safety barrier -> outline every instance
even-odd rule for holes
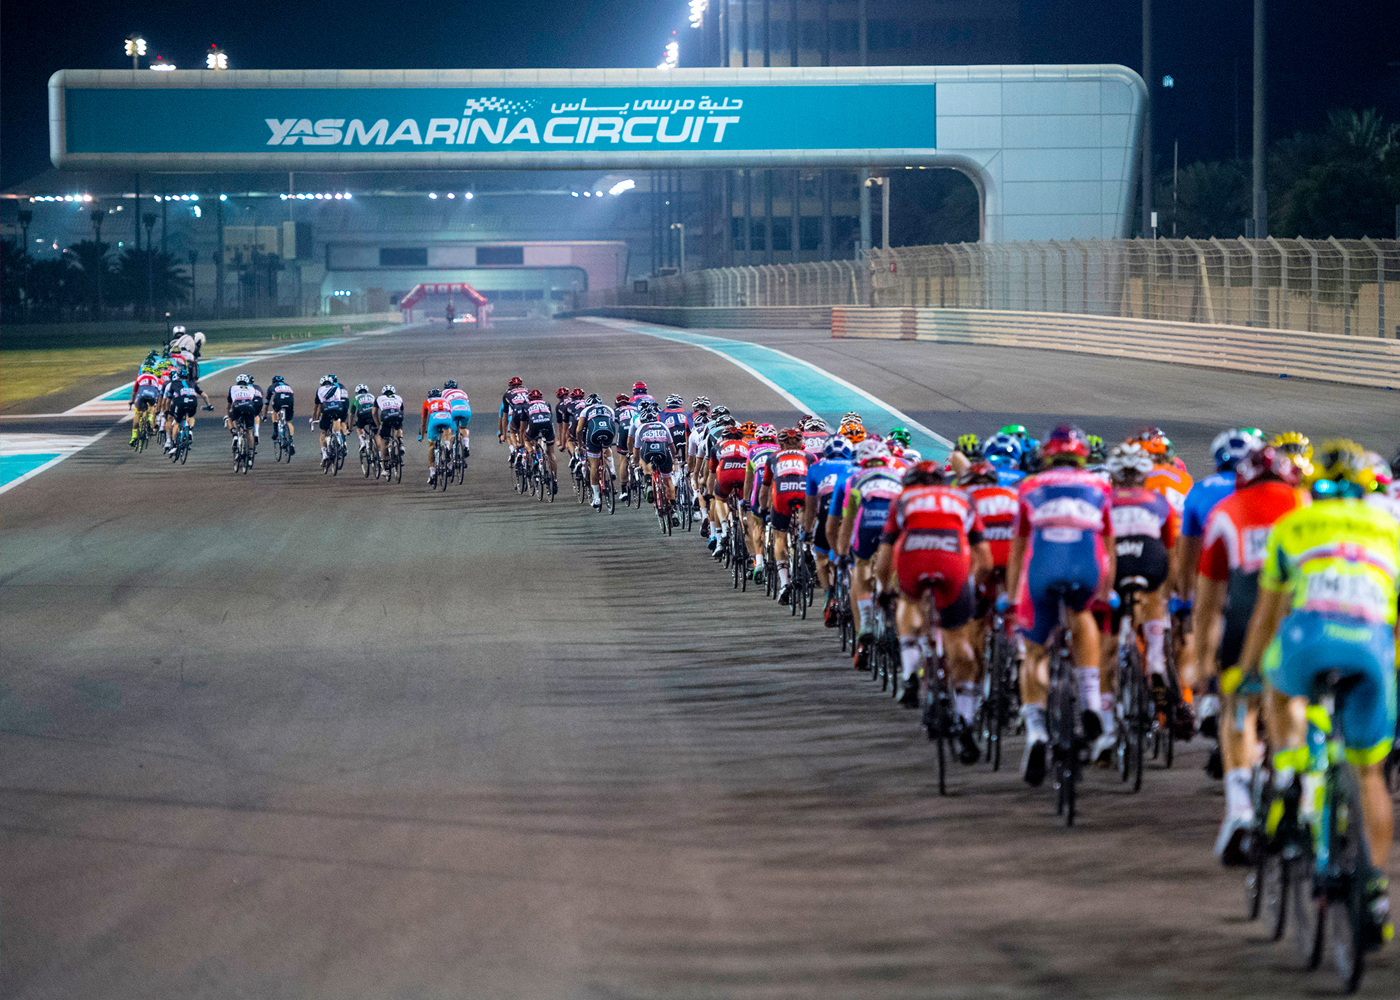
[[[1110,356],[1400,389],[1400,341],[1273,329],[1067,314],[972,309],[835,307],[831,309],[832,337],[917,340],[941,343],[1040,349]]]
[[[557,313],[557,318],[569,318],[575,316],[599,316],[672,326],[689,329],[829,329],[831,321],[831,306],[757,306],[753,307],[681,306],[600,306]]]

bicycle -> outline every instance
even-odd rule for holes
[[[346,446],[344,436],[339,430],[334,430],[330,435],[327,441],[327,454],[323,462],[323,474],[328,472],[333,475],[337,475],[344,463],[346,455]]]
[[[728,505],[729,515],[729,549],[727,557],[732,574],[734,588],[746,592],[750,575],[750,556],[747,550],[746,527],[744,516],[736,496],[731,494]]]
[[[1054,788],[1056,792],[1056,814],[1065,816],[1066,826],[1073,826],[1077,811],[1077,790],[1088,745],[1079,706],[1079,687],[1076,675],[1067,610],[1062,595],[1059,604],[1059,621],[1049,639],[1050,658],[1047,721]]]
[[[289,432],[285,409],[281,409],[275,414],[272,438],[275,452],[275,461],[280,462],[285,458],[289,463],[292,455],[292,441]]]
[[[456,479],[459,484],[464,483],[467,464],[466,446],[460,436],[455,436],[452,451],[452,461],[456,474]]]
[[[1144,659],[1145,639],[1139,626],[1134,623],[1137,601],[1147,588],[1148,581],[1140,576],[1124,578],[1119,588],[1123,612],[1118,638],[1117,693],[1118,746],[1116,750],[1121,780],[1126,783],[1131,779],[1133,792],[1141,791],[1146,743],[1149,735],[1160,745],[1157,711],[1148,686]]]
[[[991,763],[994,772],[1000,769],[1003,735],[1019,713],[1018,654],[1016,645],[1009,634],[1007,616],[994,608],[984,646],[984,659],[985,669],[981,715],[986,760]]]
[[[674,515],[673,502],[667,495],[663,474],[654,470],[651,475],[651,488],[653,501],[658,519],[660,533],[669,536],[673,533],[673,519]]]
[[[849,647],[853,651],[855,643],[855,624],[851,606],[849,585],[851,564],[848,557],[838,557],[832,564],[832,570],[836,575],[836,596],[838,605],[839,627],[842,654],[846,653]]]
[[[788,534],[788,546],[790,573],[790,613],[795,617],[799,615],[804,621],[814,597],[815,581],[815,567],[803,533],[795,527]]]
[[[775,600],[778,596],[781,588],[777,568],[776,550],[774,532],[770,518],[765,514],[763,521],[763,538],[764,560],[762,570],[763,580],[765,584],[765,596]]]
[[[871,680],[879,679],[882,692],[888,690],[892,696],[897,696],[902,659],[894,614],[895,594],[883,591],[877,598],[871,659]]]
[[[386,483],[393,482],[401,482],[403,470],[403,460],[404,450],[402,440],[396,435],[391,439],[387,452],[387,459],[381,460],[383,472],[383,477]]]
[[[435,457],[433,463],[437,471],[432,483],[433,488],[441,489],[444,493],[453,480],[454,474],[451,446],[440,432],[432,445]]]
[[[145,450],[154,431],[150,408],[139,414],[136,425],[137,433],[133,446],[138,454]]]
[[[240,423],[235,423],[233,435],[233,447],[234,465],[233,470],[235,474],[246,474],[251,470],[253,463],[253,458],[251,442],[251,430]]]
[[[687,476],[682,469],[676,489],[676,505],[683,528],[688,532],[692,529],[695,516],[696,500],[693,488],[688,475]]]
[[[547,501],[553,504],[557,488],[557,482],[554,471],[550,467],[548,462],[537,453],[535,459],[535,483],[538,488],[538,496],[541,502]]]
[[[617,497],[615,476],[612,464],[611,455],[605,452],[598,461],[598,474],[600,494],[599,514],[606,510],[608,514],[615,514]]]
[[[185,464],[192,446],[192,430],[186,425],[182,419],[179,423],[174,439],[174,446],[169,456],[172,464]]]

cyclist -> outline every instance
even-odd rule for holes
[[[638,413],[638,421],[631,437],[633,459],[639,466],[649,481],[653,473],[660,474],[666,498],[675,504],[675,484],[672,477],[678,452],[672,435],[672,431],[663,420],[661,413],[655,401],[640,403]],[[673,513],[671,517],[673,526],[679,522]]]
[[[1022,777],[1034,787],[1043,782],[1048,737],[1044,715],[1048,692],[1048,638],[1059,622],[1059,605],[1062,599],[1069,612],[1073,654],[1086,735],[1096,740],[1090,754],[1095,759],[1114,742],[1114,703],[1100,676],[1100,632],[1089,603],[1113,580],[1113,532],[1108,491],[1102,480],[1083,469],[1089,451],[1085,434],[1078,427],[1062,425],[1052,430],[1042,450],[1050,468],[1026,478],[1018,488],[1018,516],[1007,569],[1008,592],[1016,594],[1019,623],[1026,649],[1021,681],[1026,743],[1022,761]],[[1011,606],[1006,594],[998,599],[999,610]]]
[[[667,397],[664,409],[660,411],[659,418],[671,433],[675,452],[680,459],[684,461],[691,425],[691,418],[684,408],[683,399],[679,394],[672,394]]]
[[[817,416],[813,416],[798,424],[801,431],[804,450],[815,464],[823,459],[826,445],[832,435],[830,427],[825,420]]]
[[[167,384],[166,392],[170,407],[170,418],[166,424],[167,436],[166,452],[171,452],[175,450],[179,429],[186,426],[193,428],[199,404],[200,390],[190,377],[188,369],[183,366]]]
[[[1087,439],[1090,450],[1086,460],[1086,470],[1100,476],[1107,481],[1112,477],[1107,468],[1108,449],[1102,437],[1094,434],[1088,434]]]
[[[744,440],[743,429],[734,422],[732,416],[727,414],[714,421],[722,438],[711,461],[710,492],[714,499],[714,517],[719,522],[721,543],[728,536],[730,529],[730,505],[742,504],[749,460],[749,446]],[[724,558],[718,543],[713,554],[716,559]]]
[[[990,567],[978,590],[975,614],[978,626],[974,650],[983,650],[986,629],[991,626],[990,616],[1000,588],[1005,584],[1007,563],[1009,558],[1019,504],[1016,491],[999,484],[997,469],[985,460],[979,460],[970,465],[959,477],[958,484],[967,494],[982,523],[983,538],[987,542]]]
[[[283,423],[287,437],[287,451],[289,456],[294,455],[293,438],[293,424],[295,405],[294,391],[283,376],[275,374],[269,385],[264,412],[264,417],[271,420],[275,423],[280,419]]]
[[[356,386],[350,401],[350,422],[357,432],[360,452],[367,452],[371,442],[378,434],[378,427],[376,409],[376,396],[364,382]]]
[[[588,464],[589,480],[592,487],[592,506],[596,509],[601,509],[601,496],[599,474],[599,463],[606,460],[611,468],[612,458],[609,452],[617,434],[617,425],[613,408],[604,403],[598,393],[591,393],[584,399],[574,431],[576,438],[583,443]]]
[[[551,474],[557,478],[557,466],[555,456],[555,437],[552,407],[544,400],[542,390],[530,389],[528,396],[524,429],[527,445],[532,447],[542,439],[544,456]],[[557,493],[557,480],[554,485],[554,492]]]
[[[470,457],[470,435],[469,426],[472,415],[472,411],[468,394],[460,387],[455,379],[447,379],[444,384],[442,395],[449,403],[449,410],[454,422],[456,437],[462,441],[464,457]]]
[[[978,435],[974,433],[965,433],[958,436],[955,443],[955,450],[965,458],[970,464],[975,463],[983,458],[982,444]]]
[[[827,533],[827,522],[833,494],[843,489],[845,481],[851,470],[854,450],[850,442],[838,434],[829,439],[825,446],[822,459],[810,465],[807,471],[802,525],[804,534],[811,539],[818,581],[827,594],[823,622],[830,628],[838,623],[838,608],[836,602],[836,586],[830,570],[831,542]]]
[[[390,448],[391,440],[401,451],[402,447],[403,421],[405,404],[403,398],[398,394],[394,385],[387,384],[382,387],[380,395],[375,399],[375,410],[378,421],[382,464],[387,467],[390,461]]]
[[[1277,789],[1287,789],[1308,759],[1304,713],[1291,711],[1288,699],[1310,696],[1317,679],[1334,671],[1355,685],[1336,701],[1349,761],[1357,768],[1370,868],[1364,883],[1370,919],[1366,944],[1372,950],[1393,936],[1385,871],[1392,840],[1393,807],[1382,769],[1392,744],[1396,725],[1396,672],[1398,565],[1400,561],[1400,523],[1363,499],[1377,485],[1362,448],[1353,441],[1327,441],[1319,450],[1310,484],[1313,505],[1281,515],[1268,535],[1259,576],[1259,600],[1240,661],[1249,668],[1261,664],[1272,691],[1268,718]],[[1270,834],[1276,827],[1284,796],[1269,815]]]
[[[1154,703],[1160,711],[1165,707],[1169,688],[1166,664],[1166,638],[1170,629],[1167,582],[1171,576],[1171,551],[1176,543],[1178,524],[1176,513],[1164,497],[1142,485],[1154,466],[1150,455],[1135,441],[1114,446],[1105,463],[1112,481],[1111,514],[1116,557],[1114,586],[1120,593],[1129,580],[1139,584],[1143,601],[1135,616],[1141,623],[1146,640],[1145,663]],[[1134,610],[1123,606],[1114,617],[1114,631],[1108,640],[1111,649],[1122,615]],[[1186,704],[1178,705],[1178,719],[1190,719]]]
[[[764,527],[767,522],[767,512],[759,505],[759,495],[761,490],[764,471],[768,457],[778,450],[777,430],[772,424],[755,425],[750,421],[740,426],[753,437],[750,447],[744,490],[744,508],[748,515],[750,551],[754,557],[753,572],[755,581],[762,580],[765,562],[763,541]]]
[[[130,444],[135,447],[140,423],[143,419],[148,419],[146,415],[148,410],[153,414],[160,400],[161,380],[155,369],[155,358],[150,355],[141,367],[133,385],[129,406],[134,408]]]
[[[422,406],[420,431],[416,439],[421,442],[426,432],[430,441],[428,486],[434,485],[438,474],[437,459],[437,443],[444,438],[450,441],[454,433],[455,426],[450,411],[450,402],[442,397],[442,390],[435,387],[430,390]]]
[[[232,432],[235,438],[241,433],[245,434],[250,454],[254,452],[254,446],[249,434],[252,429],[257,410],[261,408],[261,401],[253,391],[251,377],[245,373],[240,373],[228,392],[225,422]],[[235,455],[237,451],[236,440],[233,447]]]
[[[1260,752],[1255,734],[1262,697],[1262,681],[1242,656],[1249,621],[1255,609],[1259,575],[1263,565],[1268,535],[1275,522],[1304,502],[1295,487],[1299,481],[1297,466],[1258,438],[1248,438],[1248,451],[1235,462],[1236,490],[1213,507],[1206,522],[1195,590],[1195,625],[1199,636],[1199,668],[1210,676],[1218,673],[1222,704],[1219,716],[1219,739],[1227,808],[1214,850],[1226,865],[1245,864],[1244,839],[1254,819],[1250,786],[1251,769]]]
[[[529,399],[529,391],[519,376],[513,376],[508,381],[507,390],[503,395],[498,417],[498,440],[509,444],[509,462],[513,465],[519,459],[523,446],[521,427]]]
[[[790,563],[787,533],[793,528],[793,518],[804,504],[808,474],[813,461],[804,448],[802,432],[795,427],[781,429],[777,435],[778,449],[768,454],[765,461],[760,506],[771,512],[771,521],[774,532],[774,550],[780,587],[778,603],[787,603],[790,593]],[[805,535],[799,520],[798,531]]]
[[[1015,439],[1020,449],[1019,462],[1020,471],[1028,475],[1040,471],[1043,458],[1042,453],[1041,442],[1033,437],[1024,425],[1016,424],[1010,424],[1003,427],[998,431],[998,435],[1006,435]]]
[[[940,462],[919,462],[904,475],[903,489],[893,505],[884,527],[875,567],[876,578],[898,591],[896,622],[901,649],[900,703],[909,708],[919,704],[920,637],[935,624],[941,629],[955,707],[962,724],[958,733],[960,757],[964,765],[974,763],[980,755],[973,733],[978,669],[971,640],[975,629],[974,581],[988,572],[992,560],[983,535],[983,526],[968,495],[948,483],[948,473]],[[938,622],[925,621],[924,600],[929,596]]]
[[[572,452],[572,429],[577,417],[573,410],[572,390],[568,387],[559,387],[556,391],[556,403],[554,413],[556,429],[556,438],[559,448],[570,455],[569,468],[571,475],[576,467],[577,461]]]
[[[329,435],[333,432],[346,433],[345,419],[348,412],[348,393],[332,373],[322,377],[317,391],[311,419],[313,423],[319,423],[321,454],[323,465],[330,461],[328,447]]]
[[[625,505],[629,500],[628,482],[629,460],[631,448],[630,438],[637,416],[638,408],[629,394],[619,393],[615,398],[615,414],[618,430],[618,446],[617,455],[619,467],[616,476],[619,486],[620,499]]]
[[[1177,462],[1173,443],[1159,430],[1154,428],[1141,435],[1138,439],[1146,452],[1152,456],[1153,468],[1145,478],[1145,487],[1164,496],[1178,514],[1182,512],[1186,496],[1194,483],[1193,477]]]
[[[645,403],[656,403],[655,399],[648,391],[647,385],[641,381],[637,381],[632,387],[632,393],[630,398],[630,402],[639,407]]]
[[[1186,608],[1190,609],[1194,602],[1197,568],[1199,563],[1205,526],[1209,513],[1220,501],[1234,492],[1236,481],[1235,469],[1237,462],[1249,452],[1255,439],[1245,431],[1231,428],[1220,432],[1212,442],[1211,449],[1215,472],[1194,484],[1187,494],[1181,514],[1181,535],[1178,546],[1176,590]],[[1196,656],[1183,664],[1182,684],[1198,689],[1197,707],[1199,730],[1207,737],[1215,737],[1218,733],[1219,698],[1217,694],[1201,691],[1201,679]]]
[[[856,448],[855,459],[857,467],[847,479],[842,506],[842,519],[834,551],[843,556],[850,555],[853,560],[850,575],[852,613],[857,624],[857,645],[853,665],[860,670],[868,663],[874,626],[874,581],[871,562],[879,546],[892,503],[902,492],[902,480],[890,469],[888,452],[883,442],[867,439]]]
[[[1015,488],[1027,475],[1021,468],[1023,450],[1019,440],[1008,434],[998,434],[990,439],[983,448],[983,458],[997,470],[999,485]]]

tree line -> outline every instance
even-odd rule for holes
[[[1386,122],[1376,110],[1333,110],[1325,128],[1316,132],[1298,132],[1274,142],[1268,152],[1266,177],[1269,234],[1279,238],[1394,238],[1396,234],[1396,205],[1400,203],[1400,125]],[[1245,220],[1252,215],[1251,164],[1246,158],[1222,161],[1194,162],[1180,168],[1175,179],[1176,198],[1173,202],[1173,171],[1170,164],[1156,170],[1155,191],[1159,235],[1197,238],[1241,236],[1245,231]]]
[[[34,322],[125,317],[139,318],[162,314],[168,308],[188,302],[192,283],[187,267],[177,264],[173,255],[154,249],[127,248],[114,254],[110,244],[92,238],[70,245],[56,257],[35,259],[17,240],[0,240],[0,316],[6,322]]]

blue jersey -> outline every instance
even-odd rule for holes
[[[1013,488],[1026,478],[1026,473],[1018,469],[997,467],[998,486]]]
[[[833,489],[829,506],[827,512],[827,516],[834,516],[839,518],[843,516],[844,495],[846,483],[854,471],[858,471],[852,462],[838,462],[835,467],[836,477],[833,483]]]
[[[843,459],[824,458],[809,467],[806,478],[806,496],[815,497],[822,501],[828,500],[844,482],[851,468],[851,461]]]
[[[1182,517],[1181,534],[1186,537],[1201,537],[1209,514],[1216,504],[1234,492],[1236,481],[1235,472],[1218,472],[1196,483],[1190,490],[1184,502]]]
[[[690,419],[687,413],[682,409],[667,409],[660,413],[659,420],[670,430],[674,442],[680,447],[684,445],[690,429]]]

